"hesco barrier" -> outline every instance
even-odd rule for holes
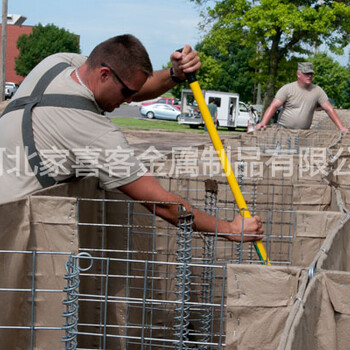
[[[174,228],[144,209],[141,202],[132,201],[118,191],[106,192],[98,188],[98,181],[92,178],[39,191],[25,199],[0,206],[2,276],[0,280],[0,331],[3,347],[10,349],[64,348],[69,349],[273,349],[347,349],[349,342],[350,311],[349,270],[349,192],[345,174],[340,173],[338,164],[346,165],[347,155],[339,150],[347,148],[348,136],[325,131],[291,132],[269,129],[263,132],[244,135],[239,140],[225,141],[240,186],[251,213],[262,217],[265,231],[263,242],[272,266],[262,265],[252,244],[229,241],[218,236],[218,232],[206,233],[192,231],[193,216],[175,203],[179,211],[179,226]],[[161,184],[218,218],[231,219],[239,212],[223,175],[212,171],[217,165],[210,155],[210,147],[201,147],[190,166],[182,164],[182,171],[166,173],[174,167],[173,155],[169,155],[162,167]],[[208,174],[207,159],[211,159],[212,174]]]

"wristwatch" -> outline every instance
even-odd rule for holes
[[[183,80],[179,78],[174,75],[173,67],[171,67],[170,70],[170,76],[172,80],[176,83],[181,84],[179,83],[183,83],[187,80]]]

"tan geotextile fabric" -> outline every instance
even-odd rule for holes
[[[233,350],[251,350],[255,349],[270,350],[277,349],[278,344],[290,311],[297,297],[299,287],[306,278],[306,273],[299,268],[291,267],[282,267],[254,265],[243,265],[229,264],[227,267],[227,303],[226,326],[226,349]]]
[[[314,149],[306,148],[293,151],[287,150],[274,151],[275,144],[268,150],[258,146],[252,146],[249,142],[247,146],[236,145],[237,141],[233,144],[229,144],[224,146],[227,158],[236,177],[244,176],[247,179],[261,179],[279,182],[286,184],[305,183],[319,183],[325,176],[326,178],[332,169],[328,162],[328,151],[325,147]],[[212,145],[207,145],[199,148],[195,147],[189,151],[187,156],[182,155],[182,160],[180,155],[169,154],[168,156],[153,162],[152,171],[157,176],[184,177],[191,177],[196,178],[199,176],[206,178],[212,177],[225,178],[219,159]],[[183,158],[187,158],[185,164]]]
[[[307,266],[311,261],[311,268],[283,267],[252,265],[228,265],[228,276],[226,344],[227,349],[243,349],[314,350],[343,350],[348,349],[350,338],[349,334],[350,320],[350,276],[349,269],[350,265],[349,256],[349,216],[343,213],[327,212],[298,212],[297,218],[295,243],[293,245],[293,265],[299,264]],[[346,272],[324,270],[342,270]]]
[[[350,325],[350,272],[320,271],[309,282],[307,270],[294,267],[290,268],[241,265],[228,265],[228,276],[226,342],[226,348],[230,350],[251,350],[255,349],[272,350],[344,350],[349,349],[350,337],[349,329]]]
[[[292,249],[293,253],[291,259],[293,266],[309,266],[320,253],[330,249],[334,236],[345,237],[344,232],[339,232],[344,229],[343,227],[344,223],[348,220],[347,215],[339,212],[300,211],[296,211],[296,215],[295,236]],[[346,259],[347,255],[345,251],[344,254],[337,254],[338,257],[342,256],[342,259]],[[344,248],[338,247],[333,252],[341,251]],[[335,264],[332,268],[337,270],[336,265]],[[320,250],[322,246],[322,252]]]
[[[323,130],[311,129],[307,130],[279,129],[274,126],[270,126],[263,130],[255,131],[255,132],[242,135],[241,139],[243,146],[257,146],[266,150],[279,147],[286,150],[297,150],[303,147],[328,147],[336,142],[339,137],[339,131],[335,128],[331,130]]]
[[[64,321],[62,314],[64,310],[62,291],[66,283],[63,277],[65,273],[65,262],[67,261],[69,252],[77,252],[78,244],[76,213],[76,200],[59,197],[47,197],[37,196],[6,204],[0,206],[0,241],[1,249],[8,252],[0,254],[1,258],[2,272],[0,282],[2,288],[9,289],[1,291],[0,302],[1,306],[0,321],[1,326],[9,326],[13,329],[0,329],[1,347],[8,349],[27,349],[31,341],[31,334],[30,327],[53,327],[62,328]],[[61,339],[65,332],[58,330],[43,330],[33,329],[33,349],[58,348],[62,346]],[[15,329],[17,325],[28,329]],[[56,252],[67,252],[67,254],[60,254]],[[31,293],[34,287],[35,293]]]
[[[320,271],[309,283],[302,298],[302,302],[296,302],[288,319],[279,345],[276,349],[281,350],[349,350],[350,338],[350,273],[346,272],[328,271]]]
[[[322,248],[315,257],[315,261],[316,267],[320,269],[340,271],[350,271],[350,226],[350,217],[344,213],[341,218],[339,218],[337,225],[340,229],[330,231],[322,246]]]

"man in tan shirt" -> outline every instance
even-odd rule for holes
[[[241,215],[237,215],[233,221],[220,220],[192,207],[188,202],[176,195],[165,190],[132,153],[122,134],[110,120],[104,116],[104,111],[111,112],[125,102],[140,101],[156,97],[185,80],[185,73],[197,72],[201,65],[198,53],[186,44],[182,52],[174,52],[170,57],[172,68],[154,72],[147,52],[139,40],[129,34],[111,38],[96,46],[88,58],[76,54],[60,53],[48,57],[36,66],[25,79],[0,119],[0,150],[2,150],[2,167],[0,175],[0,204],[20,199],[44,187],[53,186],[56,182],[64,181],[81,172],[86,176],[95,176],[99,178],[101,187],[108,190],[117,188],[127,195],[136,200],[144,201],[147,208],[172,224],[177,224],[178,216],[177,207],[168,203],[180,203],[188,210],[193,211],[195,230],[207,232],[218,232],[230,240],[240,241],[243,227],[245,241],[258,240],[263,232],[260,217],[242,219]],[[39,156],[39,162],[33,162]]]
[[[338,115],[332,106],[326,94],[322,88],[312,83],[313,74],[314,74],[313,66],[311,62],[303,62],[298,64],[297,81],[284,85],[278,92],[270,105],[265,112],[261,122],[257,124],[256,129],[264,129],[269,121],[279,108],[283,106],[283,110],[279,116],[278,125],[280,127],[292,129],[309,129],[311,125],[315,109],[319,106],[325,111],[340,131],[348,132],[348,129],[344,127]]]

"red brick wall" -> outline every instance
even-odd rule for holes
[[[17,48],[17,41],[19,36],[23,34],[27,34],[27,35],[31,34],[33,26],[25,26],[7,25],[7,31],[6,66],[6,81],[12,82],[19,83],[23,81],[24,77],[18,76],[15,71],[15,57],[18,57],[19,51]],[[0,24],[0,36],[1,34],[1,29],[2,29]]]

